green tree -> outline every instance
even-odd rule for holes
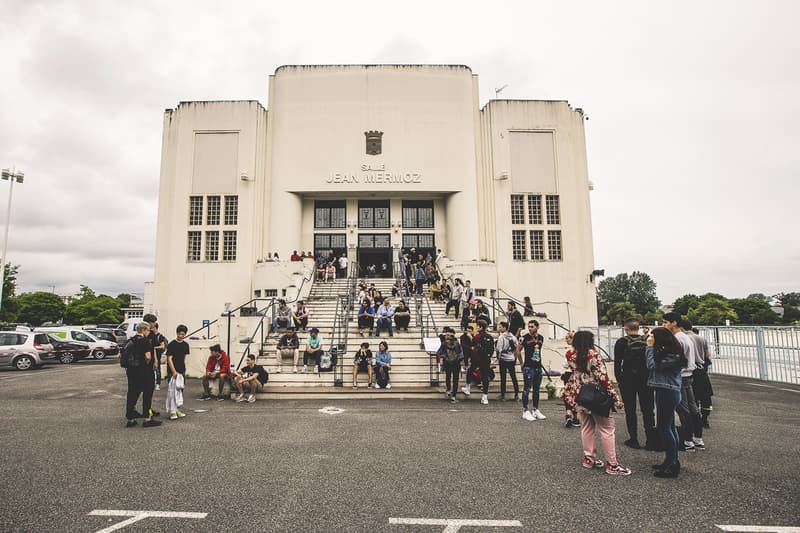
[[[643,323],[648,324],[661,324],[663,320],[664,311],[659,310],[647,313],[643,318]]]
[[[119,300],[106,295],[94,296],[94,292],[89,289],[84,294],[84,296],[72,301],[67,308],[65,315],[65,321],[71,324],[83,324],[118,323],[122,321],[122,314],[120,310],[120,304]]]
[[[688,318],[693,324],[702,325],[724,325],[727,319],[734,323],[737,319],[736,313],[730,304],[726,299],[713,297],[702,298],[697,307],[690,310],[688,314]]]
[[[780,322],[780,316],[772,310],[770,304],[765,299],[770,300],[762,295],[751,295],[743,299],[731,299],[730,303],[738,317],[737,324],[756,325],[772,325]]]
[[[753,300],[771,305],[772,301],[772,297],[766,295],[762,293],[750,293],[745,299]]]
[[[130,303],[132,298],[132,294],[122,293],[118,295],[117,295],[116,299],[120,302],[120,306],[121,308],[130,307]]]
[[[619,302],[626,302],[632,304],[640,316],[657,310],[661,303],[656,294],[656,284],[649,275],[643,272],[634,271],[632,274],[622,273],[616,276],[602,280],[598,285],[597,293],[598,303],[598,312],[600,316],[607,315],[612,305]]]
[[[695,295],[690,293],[682,296],[676,299],[673,304],[673,311],[683,316],[687,316],[690,309],[698,306],[700,302],[700,298]]]
[[[627,302],[616,302],[610,306],[609,310],[603,317],[603,322],[606,324],[610,324],[614,323],[621,324],[628,318],[636,318],[641,320],[641,315],[637,313],[635,306],[631,303]]]
[[[18,313],[18,304],[15,297],[16,291],[16,285],[19,265],[13,265],[7,262],[4,266],[4,274],[2,292],[2,308],[0,311],[0,321],[9,322],[16,322]]]
[[[800,292],[792,292],[786,293],[780,292],[772,297],[782,306],[787,306],[800,307]]]
[[[800,308],[790,305],[784,305],[784,313],[781,321],[785,324],[797,324],[800,320]]]
[[[17,321],[29,323],[35,326],[39,326],[44,322],[56,322],[63,316],[65,308],[64,303],[60,297],[54,294],[47,292],[34,292],[20,295],[17,299],[18,309]]]

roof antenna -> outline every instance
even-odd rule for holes
[[[494,89],[495,93],[495,97],[496,99],[498,98],[500,93],[506,88],[508,87],[508,84],[504,84],[503,86]]]

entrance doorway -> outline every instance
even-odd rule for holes
[[[359,248],[357,253],[359,268],[359,276],[365,278],[369,277],[390,278],[393,276],[392,260],[392,248]]]

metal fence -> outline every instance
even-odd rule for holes
[[[800,384],[800,327],[794,326],[781,327],[755,326],[697,326],[700,335],[707,339],[712,355],[711,373],[796,384]],[[592,331],[595,335],[597,344],[605,347],[612,356],[615,342],[625,334],[620,326],[600,326],[598,327],[582,327],[578,329]]]

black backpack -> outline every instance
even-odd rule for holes
[[[623,360],[624,362],[623,373],[643,374],[647,373],[645,352],[647,345],[647,338],[644,336],[635,336],[637,337],[625,336],[627,344]]]
[[[135,336],[127,340],[120,354],[119,361],[121,367],[126,368],[135,368],[140,366],[141,362],[136,356],[136,349],[137,337]]]

